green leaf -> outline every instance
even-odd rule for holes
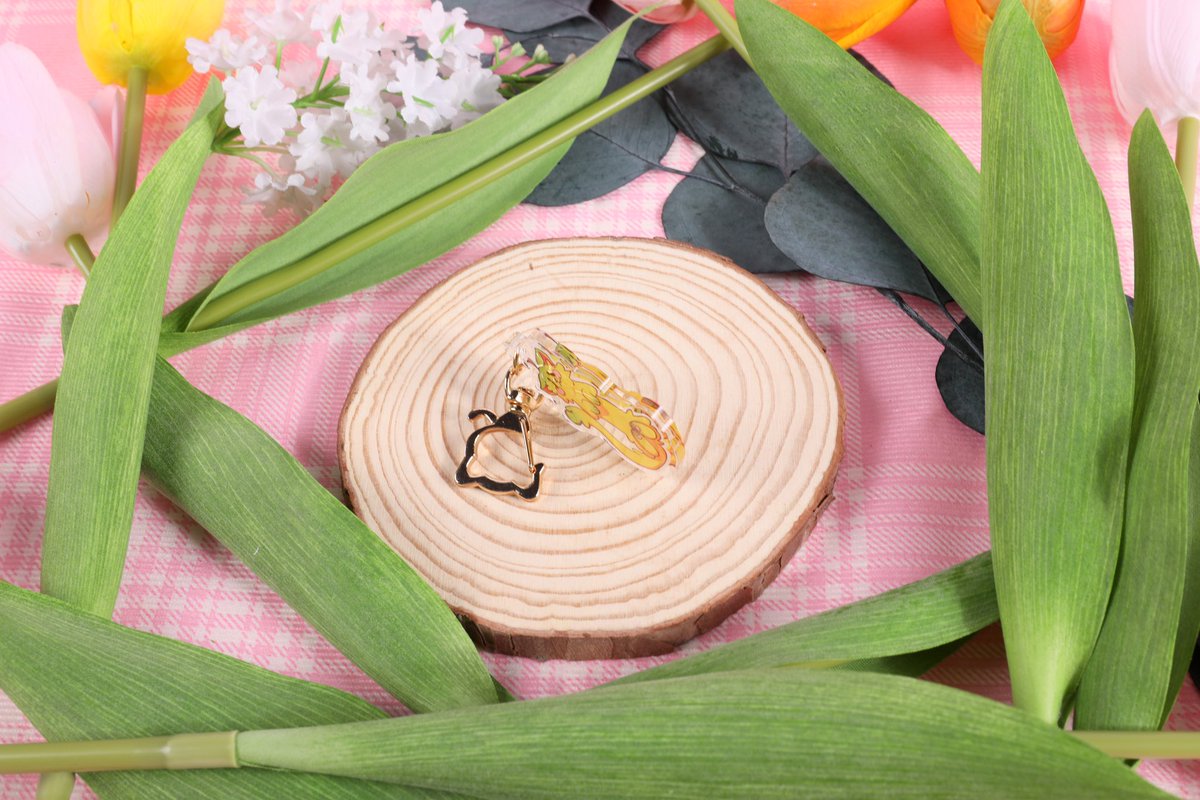
[[[500,179],[472,187],[470,195],[428,214],[412,207],[419,198],[427,207],[432,193],[446,194],[462,188],[455,183],[473,169],[515,148],[598,97],[606,83],[627,29],[627,23],[549,80],[507,102],[458,131],[400,142],[382,150],[356,171],[319,211],[274,241],[257,248],[230,269],[209,294],[189,326],[194,329],[207,309],[235,291],[258,287],[257,302],[230,315],[218,314],[221,324],[253,324],[336,298],[393,277],[440,255],[488,226],[521,200],[546,176],[570,146],[566,143]],[[307,278],[288,289],[267,276],[283,268]],[[385,216],[406,207],[413,212],[396,218]]]
[[[445,602],[406,562],[323,487],[290,454],[245,417],[194,388],[161,358],[156,368],[143,457],[145,470],[151,481],[229,549],[347,657],[416,712],[498,702],[497,691],[473,644]]]
[[[1177,637],[1183,638],[1190,653],[1196,630],[1181,631],[1189,540],[1193,537],[1189,509],[1189,467],[1192,439],[1180,433],[1194,430],[1200,382],[1200,267],[1192,232],[1190,209],[1170,154],[1150,112],[1145,112],[1134,128],[1129,155],[1130,190],[1134,232],[1136,305],[1133,325],[1136,354],[1136,386],[1121,556],[1111,601],[1094,653],[1084,673],[1077,698],[1075,724],[1080,729],[1156,729],[1162,725],[1180,687],[1172,678],[1176,670]]]
[[[156,736],[178,731],[224,731],[266,726],[332,724],[383,718],[384,713],[356,697],[328,687],[288,678],[209,650],[126,628],[68,606],[62,602],[0,582],[0,685],[43,734],[51,738],[73,740]],[[85,779],[105,800],[158,798],[295,799],[442,798],[441,793],[329,777],[250,770],[146,773],[95,773]]]
[[[1198,414],[1191,432],[1188,491],[1190,528],[1192,532],[1188,545],[1187,560],[1184,568],[1185,578],[1183,601],[1178,629],[1168,703],[1172,706],[1194,659],[1199,662],[1194,653],[1200,628],[1200,414]],[[1191,671],[1194,678],[1198,673],[1194,667]],[[1163,713],[1167,715],[1171,709],[1165,708]]]
[[[996,587],[1016,705],[1047,721],[1057,721],[1096,641],[1109,599],[1120,542],[1126,465],[1133,401],[1133,344],[1112,226],[1101,190],[1075,137],[1065,99],[1042,42],[1020,0],[1004,0],[990,32],[983,68],[983,297],[988,323],[984,325],[988,493]]]
[[[984,322],[980,291],[980,180],[978,172],[948,134],[925,112],[884,83],[820,31],[769,0],[737,0],[738,21],[756,71],[792,121],[882,217],[977,323]]]
[[[842,668],[919,675],[931,667],[929,651],[956,643],[998,619],[990,554],[984,553],[923,580],[723,645],[704,652],[626,676],[613,683],[631,683],[725,671],[781,667]]]
[[[67,347],[58,394],[52,441],[41,582],[44,591],[100,616],[110,616],[118,593],[133,514],[142,441],[167,278],[184,212],[222,116],[220,84],[212,81],[193,123],[174,142],[147,177],[116,225],[99,256],[82,297],[75,335]]]
[[[912,679],[863,673],[798,670],[763,670],[724,673],[600,689],[567,696],[464,711],[330,727],[241,733],[238,737],[238,758],[245,765],[326,772],[400,782],[490,798],[559,798],[568,786],[571,796],[593,798],[846,798],[961,798],[965,794],[993,799],[1045,797],[1164,798],[1164,794],[1114,760],[1016,709],[954,689]]]

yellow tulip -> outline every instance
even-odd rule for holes
[[[185,81],[192,71],[185,48],[187,38],[208,39],[220,24],[224,4],[223,0],[79,0],[77,12],[77,32],[81,50],[90,69],[102,83],[127,85],[132,70],[144,70],[147,76],[147,91],[158,94],[171,91]]]

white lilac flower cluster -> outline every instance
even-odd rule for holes
[[[366,159],[388,144],[461,126],[503,102],[502,77],[484,63],[483,31],[468,27],[464,9],[445,10],[441,1],[418,13],[418,30],[409,36],[386,28],[370,10],[343,10],[339,2],[325,2],[306,12],[293,10],[291,0],[276,0],[273,13],[246,12],[252,29],[243,37],[222,28],[207,41],[191,39],[187,42],[190,62],[199,73],[222,72],[228,131],[217,141],[219,151],[251,159],[262,168],[247,200],[262,203],[267,214],[287,207],[303,214],[310,212]],[[488,57],[494,59],[498,42]]]

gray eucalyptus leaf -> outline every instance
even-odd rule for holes
[[[668,110],[679,129],[695,140],[711,154],[725,158],[771,165],[787,176],[816,156],[818,151],[789,120],[754,72],[736,52],[729,51],[676,80],[669,90]]]
[[[775,168],[755,163],[724,159],[710,155],[702,158],[690,175],[678,184],[665,203],[662,214],[665,233],[669,238],[714,250],[751,272],[766,273],[798,271],[797,265],[776,247],[766,230],[763,215],[768,199],[783,185],[783,175]]]
[[[806,271],[832,280],[904,292],[933,300],[936,294],[926,271],[917,257],[828,161],[817,157],[798,169],[768,202],[765,219],[766,229],[777,247]]]
[[[589,16],[590,0],[451,0],[449,6],[465,8],[471,22],[521,33],[537,30],[569,20]]]
[[[935,379],[944,403],[952,415],[966,426],[980,433],[984,433],[984,375],[982,362],[974,359],[964,359],[960,353],[969,353],[973,345],[982,353],[983,337],[977,326],[967,317],[959,323],[959,329],[951,333],[949,339],[952,346],[945,349],[936,364]]]
[[[569,57],[581,55],[625,21],[631,15],[611,3],[604,2],[596,4],[598,14],[570,18],[548,25],[527,30],[521,30],[500,26],[507,39],[513,42],[519,41],[530,54],[540,45],[545,48],[554,63],[564,63]],[[620,58],[637,62],[636,52],[660,31],[662,27],[638,20],[631,26],[622,45]],[[542,5],[543,0],[529,3],[531,11]]]
[[[675,132],[656,96],[636,104],[596,126],[593,130],[578,137],[561,161],[527,198],[525,202],[542,206],[562,206],[581,202],[602,196],[622,186],[658,165],[674,140]],[[614,67],[606,93],[638,77],[646,71],[642,66],[620,59]]]

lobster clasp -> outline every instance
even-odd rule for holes
[[[534,462],[529,417],[541,402],[542,398],[536,391],[524,386],[515,386],[514,381],[526,368],[517,356],[505,379],[505,391],[508,411],[498,417],[488,409],[475,409],[469,413],[468,418],[473,421],[481,416],[487,420],[488,424],[473,431],[467,439],[464,456],[459,465],[455,475],[455,482],[461,486],[476,486],[494,494],[512,494],[527,500],[536,500],[540,490],[540,482],[544,464]],[[470,468],[477,459],[478,441],[483,437],[498,433],[511,433],[521,435],[524,445],[527,465],[531,479],[529,483],[523,486],[513,481],[500,481],[484,473],[474,476]]]

